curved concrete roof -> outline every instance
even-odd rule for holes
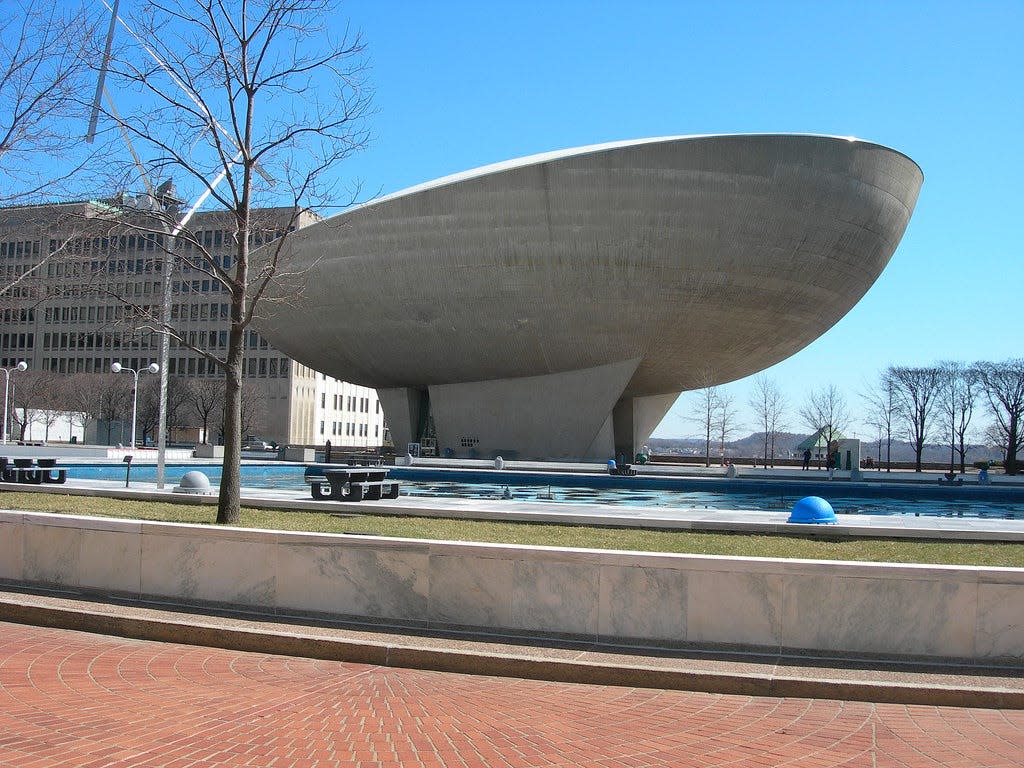
[[[285,248],[302,277],[277,281],[275,291],[292,301],[264,305],[259,330],[291,357],[336,377],[377,388],[410,387],[532,376],[585,369],[631,359],[641,360],[624,395],[664,394],[743,377],[788,357],[827,330],[859,300],[885,267],[908,224],[923,178],[919,167],[900,152],[851,138],[795,135],[728,135],[663,138],[595,145],[509,161],[444,178],[382,198],[294,233]]]

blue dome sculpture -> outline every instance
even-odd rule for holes
[[[827,500],[816,496],[808,496],[797,501],[792,508],[791,514],[787,521],[789,523],[814,524],[837,524],[837,518],[833,508]]]

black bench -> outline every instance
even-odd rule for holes
[[[307,467],[304,473],[304,481],[310,484],[312,499],[358,502],[364,500],[395,499],[399,498],[399,482],[387,480],[389,468],[377,466],[323,465],[312,465]]]
[[[67,468],[57,466],[56,459],[15,458],[11,460],[6,457],[0,457],[0,479],[4,482],[15,482],[29,484],[40,484],[44,483],[61,484],[66,482]]]

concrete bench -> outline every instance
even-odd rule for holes
[[[383,498],[396,499],[399,495],[399,482],[387,480],[389,468],[377,466],[372,467],[341,465],[313,465],[306,468],[304,475],[304,481],[310,484],[312,498],[316,500],[329,499],[339,501],[348,501],[377,500]]]
[[[44,483],[61,484],[66,482],[67,468],[58,466],[55,459],[16,458],[12,460],[7,457],[0,457],[0,479],[4,482],[15,482],[29,484],[40,484]]]
[[[609,464],[608,471],[609,475],[624,476],[635,476],[638,472],[628,464],[614,465]]]

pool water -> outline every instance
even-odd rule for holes
[[[513,501],[540,501],[560,503],[669,508],[697,508],[766,511],[790,511],[794,503],[807,494],[770,496],[765,494],[684,491],[603,489],[580,487],[565,488],[556,486],[481,484],[466,484],[454,482],[424,482],[402,481],[401,495],[493,499],[503,499],[506,486]],[[969,500],[943,500],[837,497],[829,500],[837,514],[960,516],[965,517],[1024,517],[1024,505],[1009,505],[997,502]]]
[[[643,487],[647,485],[667,485],[669,481],[653,478],[629,478],[629,487],[592,487],[582,483],[606,484],[610,478],[599,476],[553,476],[551,484],[536,483],[537,473],[524,477],[525,484],[514,483],[516,476],[505,472],[500,478],[507,482],[484,482],[477,472],[470,481],[451,481],[432,478],[412,480],[404,476],[410,471],[405,468],[391,472],[400,481],[402,496],[478,499],[502,499],[506,489],[514,501],[541,501],[551,503],[664,508],[697,508],[764,511],[789,511],[797,500],[809,495],[821,495],[829,500],[837,514],[902,515],[996,518],[1024,518],[1024,501],[1016,500],[965,497],[939,498],[935,488],[890,487],[880,490],[873,485],[871,495],[862,497],[844,495],[855,488],[796,482],[776,482],[777,492],[770,491],[771,483],[757,482],[757,492],[737,492],[720,488],[725,483],[696,480],[676,480],[671,483],[684,487],[679,490]],[[304,491],[309,488],[303,479],[303,465],[242,464],[242,486]],[[77,477],[122,481],[125,477],[125,467],[121,465],[77,465],[73,471]],[[174,485],[186,471],[199,469],[215,484],[220,480],[220,465],[169,465],[166,471],[167,485]],[[155,482],[157,468],[151,464],[131,467],[131,480]]]

